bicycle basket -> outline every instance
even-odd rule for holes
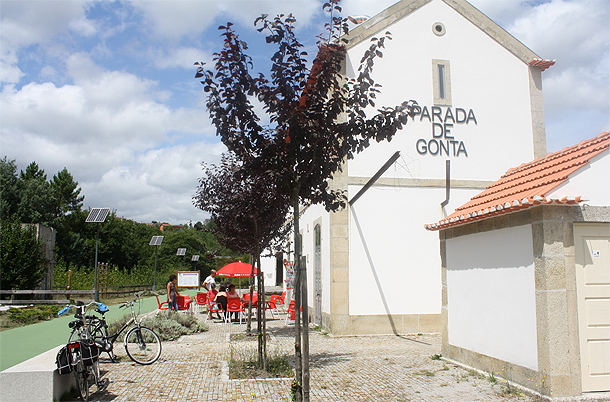
[[[72,372],[71,355],[69,348],[65,346],[58,351],[56,358],[56,363],[59,374],[68,374]]]
[[[93,340],[87,339],[83,339],[79,341],[80,345],[80,351],[82,360],[84,365],[89,366],[93,365],[97,361],[99,357],[100,352],[98,347]]]

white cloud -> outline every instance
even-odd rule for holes
[[[84,54],[76,53],[68,61],[68,70],[75,84],[58,86],[51,82],[28,84],[19,89],[7,84],[0,94],[0,108],[3,122],[0,134],[2,152],[11,159],[16,159],[21,169],[34,160],[51,175],[66,166],[82,187],[86,206],[109,205],[121,215],[141,220],[185,220],[196,211],[188,205],[195,190],[202,160],[217,161],[223,147],[217,143],[204,111],[186,108],[173,109],[165,104],[166,92],[158,89],[157,83],[123,72],[105,70],[94,63]],[[173,212],[164,218],[156,215],[168,207]],[[176,141],[188,141],[188,145]]]
[[[193,66],[195,61],[208,61],[212,60],[211,55],[199,48],[191,47],[180,47],[178,48],[171,48],[168,53],[164,53],[161,49],[152,56],[151,63],[156,65],[159,69],[180,68],[193,71],[194,76],[195,67]]]
[[[67,1],[43,1],[25,2],[18,0],[3,0],[1,18],[1,38],[4,46],[20,47],[49,42],[57,35],[66,31],[72,21],[84,19],[86,1],[79,0]]]
[[[83,192],[93,195],[85,200],[92,206],[106,206],[117,210],[118,215],[143,222],[149,222],[153,220],[184,223],[191,219],[196,220],[205,220],[206,214],[192,206],[192,197],[196,191],[198,180],[202,175],[201,162],[217,163],[224,148],[221,144],[200,142],[187,146],[181,145],[148,151],[139,155],[128,165],[110,168],[97,183],[83,183]]]
[[[169,1],[132,1],[131,4],[144,15],[145,19],[152,25],[154,34],[158,36],[176,40],[182,37],[199,38],[200,34],[209,28],[215,28],[216,18],[220,18],[224,22],[229,21],[242,23],[247,26],[252,26],[254,19],[263,14],[274,16],[280,13],[287,14],[292,13],[298,17],[298,24],[307,25],[320,8],[321,2],[317,0],[241,0],[207,1],[181,0]]]
[[[21,78],[25,75],[18,66],[9,64],[5,61],[0,59],[0,83],[9,83],[11,84],[18,83]]]

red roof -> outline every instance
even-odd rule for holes
[[[545,71],[548,68],[552,66],[556,63],[556,60],[540,59],[537,58],[530,60],[528,64],[531,66],[534,66],[541,67],[541,71]]]
[[[467,203],[457,208],[455,212],[437,223],[424,225],[427,230],[438,230],[488,218],[496,215],[519,210],[542,204],[574,204],[583,201],[582,195],[576,195],[559,199],[547,199],[546,196],[554,189],[568,180],[570,175],[588,164],[591,158],[610,147],[610,132],[604,132],[598,136],[544,157],[508,170],[499,180],[489,186],[482,192],[474,197]]]

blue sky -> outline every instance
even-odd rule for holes
[[[321,0],[204,0],[170,1],[0,0],[0,156],[15,160],[20,170],[34,160],[51,176],[66,166],[82,187],[86,206],[113,208],[121,216],[143,222],[155,220],[176,223],[203,220],[207,215],[192,206],[191,198],[196,190],[202,162],[215,163],[224,149],[215,136],[204,109],[202,87],[194,77],[193,61],[210,61],[220,42],[217,26],[231,20],[250,46],[257,70],[265,72],[269,54],[262,35],[254,31],[253,20],[262,13],[274,14],[292,12],[298,19],[299,36],[305,43],[311,55],[315,54],[315,36],[322,31],[325,20],[321,12]],[[502,0],[471,0],[474,5],[543,58],[557,59],[557,64],[543,73],[547,142],[548,151],[553,152],[610,129],[610,0],[562,0],[540,1]],[[374,15],[393,4],[395,0],[343,0],[344,15]]]

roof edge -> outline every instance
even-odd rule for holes
[[[399,20],[415,11],[433,0],[403,0],[398,2],[358,25],[343,37],[348,40],[347,47],[348,50],[355,46],[372,37],[376,34]]]
[[[529,66],[533,59],[543,59],[499,25],[471,4],[464,0],[441,0],[451,7],[500,44]]]
[[[441,0],[457,12],[530,67],[541,67],[542,71],[554,64],[554,61],[543,59],[487,16],[465,0]],[[402,0],[386,9],[354,28],[344,38],[349,41],[347,45],[348,50],[377,34],[391,25],[425,5],[433,0]],[[542,67],[532,61],[542,60],[547,61]]]

